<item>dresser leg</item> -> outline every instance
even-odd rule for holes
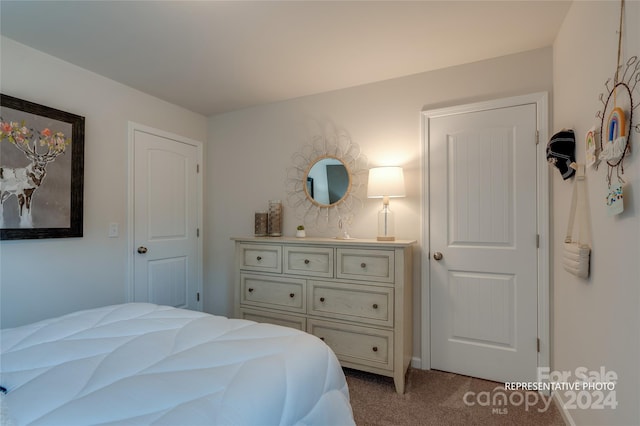
[[[403,374],[401,375],[395,375],[394,377],[394,381],[396,392],[401,395],[404,394],[405,390],[405,375]]]

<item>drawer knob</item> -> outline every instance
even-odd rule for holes
[[[308,265],[310,262],[310,260],[309,259],[305,259],[304,262],[304,263]]]
[[[289,294],[290,298],[294,298],[295,296],[295,294],[293,293],[291,293]]]
[[[363,262],[360,264],[361,268],[366,268],[366,263]]]
[[[320,300],[320,302],[325,302],[325,298],[323,297],[321,297]]]
[[[373,304],[373,309],[378,309],[378,304]]]
[[[256,260],[257,258],[257,261],[261,261],[262,259],[262,257],[261,256],[257,256]]]
[[[375,346],[372,348],[373,352],[377,352],[378,351],[378,347]]]
[[[255,290],[252,288],[248,288],[248,292],[251,293]]]

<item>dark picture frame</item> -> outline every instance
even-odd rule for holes
[[[10,96],[0,93],[0,115],[4,128],[0,129],[0,197],[2,204],[0,223],[0,240],[10,240],[83,237],[84,141],[85,117]],[[31,144],[16,141],[23,134],[29,136]],[[18,128],[24,129],[21,135]]]

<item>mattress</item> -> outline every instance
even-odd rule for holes
[[[16,425],[142,425],[146,424],[191,425],[339,425],[354,424],[345,377],[333,352],[318,338],[295,329],[150,304],[131,303],[83,311],[17,328],[2,330],[0,336],[0,385],[8,390],[3,401],[9,418]]]

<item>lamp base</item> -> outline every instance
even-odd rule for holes
[[[394,232],[394,214],[389,207],[388,201],[388,197],[385,197],[383,201],[383,208],[378,213],[378,220],[377,241],[394,241],[395,237],[393,236]]]

